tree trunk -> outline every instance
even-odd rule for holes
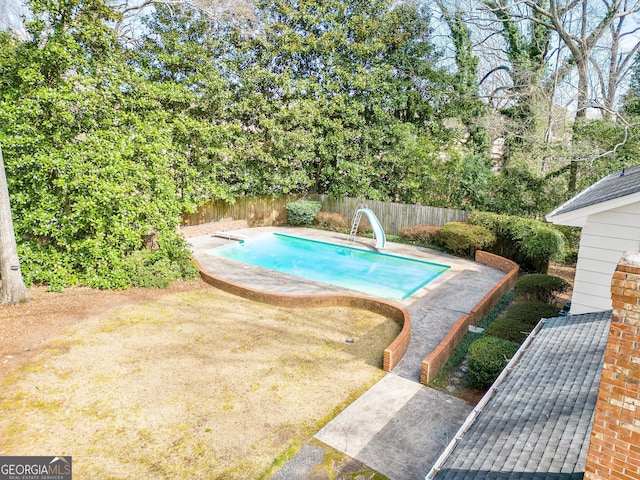
[[[620,37],[620,32],[624,18],[620,19],[620,20],[615,28],[611,28],[612,35],[611,46],[611,52],[609,60],[607,90],[603,92],[604,110],[603,115],[606,120],[611,121],[615,121],[614,110],[614,106],[617,88],[620,81],[618,77],[621,72],[618,68],[619,57]]]
[[[0,289],[0,305],[23,303],[30,300],[29,292],[24,283],[20,269],[9,201],[8,187],[3,160],[1,146],[0,148],[0,278],[1,282]]]
[[[568,191],[571,196],[575,193],[577,185],[577,180],[578,162],[575,160],[571,160],[569,174],[569,178]]]
[[[578,59],[574,57],[578,73],[578,77],[577,108],[576,117],[581,118],[587,118],[587,110],[589,105],[588,92],[588,75],[587,66],[588,58],[582,58]]]

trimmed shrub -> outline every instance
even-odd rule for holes
[[[484,336],[471,343],[468,354],[468,365],[469,381],[472,386],[483,388],[490,386],[499,375],[519,347],[518,343],[490,336]]]
[[[561,233],[552,228],[541,225],[532,225],[525,238],[520,241],[520,252],[524,255],[532,269],[537,272],[547,272],[550,260],[562,260],[564,257],[564,240]]]
[[[179,278],[197,278],[198,271],[193,262],[188,259],[176,259],[172,261],[151,251],[144,251],[134,252],[124,260],[124,264],[133,280],[132,285],[136,287],[149,288],[167,288],[174,279]]]
[[[557,294],[567,291],[570,285],[560,277],[544,274],[531,274],[521,277],[516,283],[514,288],[517,298],[521,298],[524,300],[551,303],[555,300]]]
[[[313,223],[314,219],[320,210],[321,206],[320,202],[302,199],[300,199],[286,205],[288,223],[291,225],[309,225]]]
[[[555,306],[547,303],[536,301],[524,301],[515,303],[508,308],[506,315],[515,320],[534,326],[543,318],[552,318],[557,316],[560,310]]]
[[[511,259],[519,263],[526,270],[546,273],[550,260],[562,260],[565,255],[565,242],[563,234],[554,227],[538,220],[484,212],[474,212],[469,215],[468,222],[475,225],[482,225],[488,229],[497,236],[496,248],[491,252]]]
[[[508,311],[506,316],[497,319],[484,331],[485,335],[491,336],[519,343],[522,343],[534,326],[530,324],[522,322],[510,316]]]
[[[449,222],[439,231],[440,242],[448,249],[454,253],[472,255],[476,250],[484,248],[491,245],[495,242],[495,236],[486,228],[478,225],[474,225],[464,222]]]
[[[345,218],[341,215],[337,213],[319,211],[314,220],[314,224],[319,225],[320,227],[335,231],[339,231],[344,230],[350,228]]]
[[[398,234],[402,238],[413,242],[425,244],[436,244],[439,240],[439,234],[441,227],[430,225],[414,225],[403,228]]]

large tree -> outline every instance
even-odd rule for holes
[[[11,212],[7,180],[4,165],[2,150],[0,145],[0,282],[0,305],[23,303],[30,300],[30,294],[24,283],[21,272],[16,243]]]
[[[594,48],[591,64],[596,73],[597,81],[600,91],[599,99],[594,106],[601,108],[604,119],[615,120],[619,94],[623,86],[633,72],[635,57],[640,48],[640,37],[638,33],[640,29],[637,25],[637,20],[630,15],[623,15],[616,18],[609,26],[608,35],[604,37],[602,42]],[[632,1],[624,0],[621,4],[621,9],[626,12]]]
[[[246,172],[254,172],[261,188],[306,189],[323,193],[387,198],[402,194],[400,183],[408,172],[407,159],[400,150],[402,125],[414,125],[422,136],[437,144],[447,104],[455,94],[446,75],[434,67],[436,53],[431,42],[427,13],[410,4],[394,4],[388,1],[333,0],[329,1],[307,0],[301,1],[258,2],[256,35],[246,38],[238,35],[232,40],[237,46],[231,67],[236,78],[234,117],[241,121],[248,142],[238,147],[245,152]]]
[[[585,117],[588,108],[594,104],[595,92],[590,91],[590,77],[593,65],[600,75],[601,82],[612,82],[603,86],[604,103],[611,106],[618,85],[629,62],[627,58],[637,50],[635,40],[628,51],[622,51],[622,39],[627,45],[633,38],[636,22],[625,20],[637,14],[640,8],[639,0],[480,0],[483,5],[499,19],[512,63],[517,57],[512,54],[521,52],[519,45],[526,47],[524,60],[537,60],[519,71],[523,74],[531,76],[535,86],[542,86],[552,93],[559,81],[566,79],[575,72],[577,80],[575,84],[575,94],[577,117]],[[559,50],[554,58],[546,57],[551,32],[555,33],[560,41]],[[593,54],[598,50],[608,52],[607,58]],[[513,72],[518,73],[518,61],[513,64]],[[526,38],[522,36],[523,26],[529,32]],[[549,68],[553,59],[554,69]],[[608,71],[609,75],[604,75],[604,71]]]
[[[479,95],[479,83],[478,72],[479,58],[473,48],[473,32],[468,22],[468,14],[461,6],[440,0],[435,1],[449,30],[449,34],[453,45],[453,58],[455,62],[456,71],[453,75],[453,83],[456,94],[451,105],[456,112],[456,116],[464,123],[472,137],[475,149],[479,151],[486,151],[488,147],[488,136],[479,119],[488,112],[486,104],[481,101]]]
[[[30,41],[20,42],[0,36],[0,135],[5,142],[6,169],[15,217],[14,227],[26,282],[48,283],[52,290],[75,284],[106,288],[122,288],[132,285],[164,285],[190,271],[184,242],[177,231],[181,212],[193,205],[193,195],[181,195],[177,184],[185,178],[182,191],[193,190],[181,145],[174,145],[174,129],[180,120],[163,108],[160,99],[177,103],[183,100],[183,90],[165,88],[148,80],[125,61],[126,56],[107,22],[115,16],[100,0],[34,1],[32,7],[35,17],[29,24]],[[190,129],[189,121],[179,125],[185,132]]]

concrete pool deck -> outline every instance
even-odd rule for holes
[[[322,443],[351,457],[393,480],[423,478],[471,410],[464,401],[420,384],[422,361],[437,348],[462,315],[468,314],[505,277],[505,273],[485,265],[429,249],[387,242],[386,253],[449,265],[450,269],[404,301],[389,301],[407,309],[411,318],[411,335],[407,351],[390,373],[318,432],[315,437]],[[365,295],[342,288],[238,263],[207,254],[207,250],[238,241],[207,234],[188,238],[194,256],[203,270],[224,280],[256,290],[288,295]],[[258,227],[224,232],[248,238],[275,231],[331,243],[345,244],[348,236],[336,232],[294,227]],[[318,462],[310,461],[307,446],[272,478],[286,480],[324,478],[315,468]]]

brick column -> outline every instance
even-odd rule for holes
[[[613,311],[611,327],[605,353],[601,384],[600,384],[587,460],[585,478],[590,480],[601,479],[640,479],[640,253],[636,251],[626,253],[618,265],[613,277],[611,289],[613,304]]]

